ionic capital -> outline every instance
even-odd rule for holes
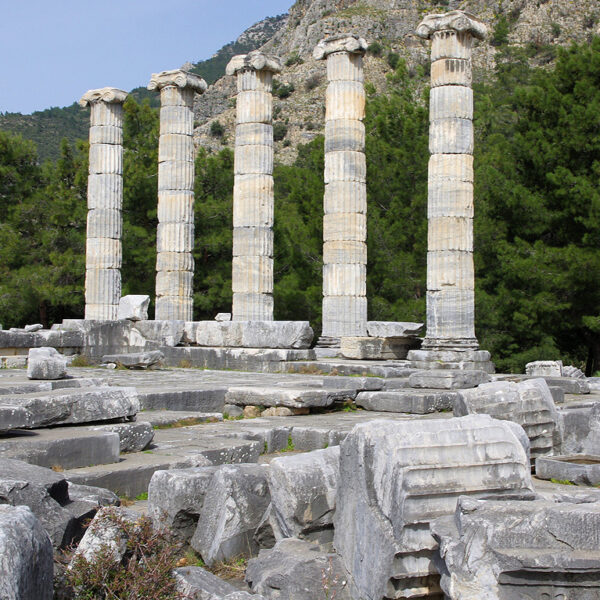
[[[109,87],[105,87],[100,89],[90,90],[85,93],[79,101],[79,105],[83,107],[101,102],[118,104],[119,103],[123,103],[128,95],[128,93],[117,88]]]
[[[150,90],[160,90],[165,87],[170,86],[175,86],[181,88],[189,88],[200,94],[207,90],[207,83],[199,76],[184,70],[176,69],[152,74],[151,80],[147,87]]]
[[[258,50],[256,50],[244,55],[237,55],[233,57],[227,66],[226,70],[226,74],[230,76],[235,75],[239,72],[248,70],[263,71],[270,71],[274,73],[279,73],[282,69],[282,64],[280,58],[273,55],[266,54]]]
[[[340,34],[325,38],[318,43],[313,52],[313,57],[317,60],[324,60],[331,54],[339,52],[347,52],[347,53],[364,55],[367,49],[367,44],[365,40],[357,35],[353,34]]]
[[[487,26],[480,20],[470,13],[458,10],[454,10],[443,14],[434,14],[426,16],[416,29],[416,34],[420,37],[426,39],[430,39],[434,33],[442,31],[454,31],[460,33],[470,33],[474,38],[483,39],[487,36]]]

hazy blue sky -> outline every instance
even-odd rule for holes
[[[128,90],[148,83],[151,73],[179,67],[186,61],[195,62],[209,57],[226,43],[232,41],[248,27],[262,18],[286,13],[295,0],[23,0],[15,2],[0,0],[0,54],[2,61],[0,92],[0,112],[30,112],[56,106],[65,106],[77,101],[87,89],[112,86]]]

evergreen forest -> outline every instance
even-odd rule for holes
[[[526,49],[504,45],[498,52],[495,73],[475,86],[475,245],[477,334],[481,347],[490,351],[499,371],[520,372],[530,360],[557,359],[585,368],[588,374],[600,369],[600,37],[591,43],[558,50],[556,62],[544,68],[530,67]],[[87,157],[87,141],[71,144],[63,139],[57,161],[40,163],[34,142],[0,131],[0,322],[5,328],[39,321],[47,325],[72,317],[83,317],[84,301]],[[423,73],[413,72],[399,59],[389,77],[389,90],[381,95],[367,85],[368,241],[368,286],[370,320],[424,321],[425,315],[427,232],[428,90],[423,90]],[[295,164],[275,166],[275,318],[311,321],[317,335],[320,331],[322,247],[323,137],[299,148]],[[130,97],[125,103],[124,166],[123,294],[153,294],[156,256],[158,111],[147,102]],[[227,149],[215,154],[200,148],[196,163],[195,319],[209,319],[231,308],[231,275],[233,152]]]

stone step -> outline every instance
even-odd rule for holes
[[[452,411],[454,404],[459,392],[447,390],[431,389],[415,389],[407,388],[392,391],[370,392],[360,392],[356,398],[356,404],[366,410],[415,414],[426,414],[438,412]]]
[[[416,371],[408,361],[369,361],[330,359],[304,361],[300,360],[292,362],[288,362],[283,365],[283,371],[287,373],[294,373],[316,375],[334,375],[353,376],[357,375],[374,377],[389,378],[407,377],[411,374]]]
[[[39,380],[28,380],[24,377],[3,378],[3,376],[0,380],[0,395],[29,394],[52,391],[52,390],[96,387],[106,385],[105,380],[101,378],[69,378],[45,381]]]
[[[330,406],[336,401],[353,400],[357,393],[357,389],[323,389],[303,387],[266,386],[262,387],[240,386],[232,386],[228,391],[225,397],[226,403],[244,406],[252,405],[270,407],[308,408],[313,407],[321,408]]]
[[[115,463],[119,461],[119,437],[118,433],[107,431],[92,431],[87,428],[77,427],[61,427],[52,429],[28,430],[19,430],[0,436],[0,457],[5,458],[19,459],[39,466],[61,470],[94,465]]]
[[[154,428],[159,429],[164,428],[195,425],[197,424],[223,421],[223,413],[219,412],[202,412],[190,410],[144,410],[138,414],[138,418],[151,423]]]
[[[179,388],[174,386],[166,387],[138,387],[138,396],[141,408],[147,410],[193,411],[211,413],[222,412],[225,402],[226,386],[211,384],[199,384],[193,387]]]

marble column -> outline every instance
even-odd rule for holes
[[[237,113],[236,126],[234,175],[232,288],[233,292],[232,317],[233,321],[273,321],[273,227],[274,205],[273,165],[272,88],[273,73],[281,72],[281,63],[278,58],[255,51],[248,54],[233,57],[227,68],[227,75],[236,75],[238,92],[236,102]]]
[[[88,205],[86,251],[85,306],[85,319],[96,320],[116,320],[121,291],[122,236],[123,158],[123,113],[122,106],[127,96],[126,92],[115,88],[107,87],[86,92],[78,103],[83,107],[90,106],[91,110],[89,141],[89,167],[87,201]]]
[[[193,320],[193,288],[194,262],[192,254],[194,242],[194,172],[195,151],[193,141],[194,119],[193,105],[195,93],[204,93],[207,87],[203,79],[196,75],[182,70],[173,70],[153,74],[147,89],[160,91],[161,104],[158,167],[158,215],[155,320]]]
[[[365,138],[364,120],[365,102],[363,60],[367,45],[365,40],[354,35],[342,34],[323,39],[314,50],[314,59],[327,61],[327,76],[325,140],[325,182],[323,236],[323,289],[322,334],[318,346],[340,346],[340,338],[346,336],[366,336],[367,308],[366,287],[367,237],[367,212]]]
[[[471,58],[472,46],[475,38],[484,39],[486,32],[486,26],[472,15],[461,11],[452,11],[442,15],[428,15],[416,29],[419,36],[431,40],[430,151],[428,193],[427,317],[427,329],[422,348],[429,351],[450,350],[476,350],[478,346],[474,326],[473,204],[473,104]]]

